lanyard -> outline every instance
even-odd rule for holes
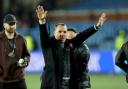
[[[13,49],[11,50],[13,51],[9,52],[8,56],[12,58],[16,57],[15,56],[15,47],[16,49],[15,40],[13,39],[9,40],[8,41],[9,46]]]

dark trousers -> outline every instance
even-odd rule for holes
[[[63,80],[62,83],[62,89],[69,89],[69,80]]]
[[[25,80],[21,80],[21,81],[10,83],[0,83],[0,89],[27,89],[26,83]]]

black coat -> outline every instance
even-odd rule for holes
[[[41,89],[61,89],[61,88],[63,73],[62,73],[64,68],[62,68],[63,66],[63,60],[67,58],[70,58],[70,68],[68,69],[71,69],[71,79],[70,78],[71,82],[71,86],[77,83],[75,81],[71,81],[76,77],[76,65],[74,64],[75,62],[73,57],[74,57],[73,51],[72,53],[70,46],[69,45],[71,42],[75,48],[76,47],[83,43],[82,42],[98,30],[95,30],[94,26],[90,27],[89,29],[85,30],[79,34],[73,39],[69,41],[67,41],[65,42],[65,46],[64,50],[58,45],[58,41],[53,37],[49,37],[49,35],[47,31],[46,24],[42,24],[44,25],[40,25],[40,32],[41,44],[43,52],[45,62],[45,66],[41,85]]]
[[[88,46],[84,43],[83,42],[80,46],[75,48],[74,51],[75,57],[74,55],[76,62],[76,67],[77,65],[76,70],[77,75],[76,79],[78,80],[76,80],[78,83],[77,82],[79,89],[90,88],[91,86],[90,81],[90,77],[88,71],[88,64],[90,56],[90,54]]]
[[[128,72],[128,64],[127,64],[128,63],[128,42],[124,43],[119,51],[118,52],[116,56],[116,61],[115,62],[117,66],[119,66],[122,70],[127,73]],[[125,61],[127,61],[125,62]],[[126,63],[127,62],[127,63]]]

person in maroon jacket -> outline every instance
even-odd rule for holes
[[[28,66],[30,59],[30,55],[28,51],[26,46],[26,42],[24,38],[20,34],[16,32],[16,25],[17,21],[15,16],[11,14],[9,14],[5,16],[3,21],[4,31],[2,32],[0,32],[0,89],[27,89],[26,82],[25,84],[24,72],[24,68]]]

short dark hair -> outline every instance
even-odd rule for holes
[[[71,31],[77,33],[77,32],[75,28],[68,28],[67,32],[68,31]]]
[[[57,28],[58,25],[67,26],[65,23],[58,23],[55,25]]]

